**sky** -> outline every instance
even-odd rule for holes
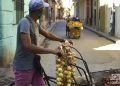
[[[62,0],[63,6],[63,7],[67,8],[71,8],[72,4],[73,4],[72,0]]]
[[[100,5],[108,4],[109,7],[112,7],[113,5],[114,2],[116,6],[119,6],[120,4],[120,0],[100,0]],[[63,4],[63,8],[64,7],[70,8],[71,7],[73,2],[71,1],[73,0],[62,0]]]
[[[119,6],[120,4],[120,0],[100,0],[100,6],[105,5],[103,4],[108,4],[109,7],[112,7],[114,2],[116,6]]]
[[[115,6],[119,6],[120,4],[120,0],[100,0],[100,6],[107,4],[108,4],[108,7],[112,7],[114,2],[115,4]],[[73,0],[62,0],[62,4],[64,8],[70,8],[71,10],[71,15],[74,15]]]

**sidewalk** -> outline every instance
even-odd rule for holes
[[[109,35],[109,34],[98,31],[97,31],[91,27],[86,25],[84,25],[85,28],[99,35],[100,36],[101,36],[113,42],[114,43],[116,43],[116,41],[120,40],[120,39]]]

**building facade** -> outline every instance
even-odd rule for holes
[[[120,14],[120,6],[119,6],[117,7],[116,8],[115,21],[115,36],[119,38],[120,38],[120,22],[119,24],[120,20],[120,16],[119,18]]]
[[[85,3],[87,3],[87,0],[73,0],[74,2],[74,16],[78,16],[83,23],[86,23],[88,14],[89,14],[87,11],[87,6],[89,6]]]
[[[17,26],[18,22],[21,18],[27,14],[28,14],[28,0],[0,0],[0,64],[2,67],[6,67],[9,66],[14,56],[15,51],[16,47],[16,40]]]
[[[28,3],[29,5],[29,0],[0,0],[0,66],[3,67],[8,67],[12,61],[12,60],[14,57],[16,47],[16,43],[17,29],[17,25],[20,19],[25,16],[29,14],[29,10]],[[49,20],[49,16],[48,12],[52,11],[51,10],[50,8],[49,11],[48,9],[45,15],[48,17],[44,18],[48,20],[47,21]],[[52,2],[50,2],[51,0],[50,1],[47,0],[48,3],[52,4]],[[53,0],[51,1],[55,1]]]

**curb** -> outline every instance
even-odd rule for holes
[[[97,31],[94,29],[86,25],[83,26],[90,31],[95,33],[102,37],[103,37],[109,40],[114,43],[116,43],[117,40],[120,40],[116,38],[111,36],[108,34],[102,33],[104,32]]]

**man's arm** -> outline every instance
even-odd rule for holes
[[[24,49],[30,52],[38,54],[53,54],[57,55],[57,52],[54,50],[46,48],[38,47],[35,45],[31,43],[31,39],[30,34],[26,33],[21,33],[21,38],[22,44],[24,48]]]
[[[45,29],[41,28],[40,31],[41,34],[47,38],[51,40],[56,41],[65,42],[65,39],[60,38],[56,36],[56,35],[51,33],[51,32],[46,31]]]

